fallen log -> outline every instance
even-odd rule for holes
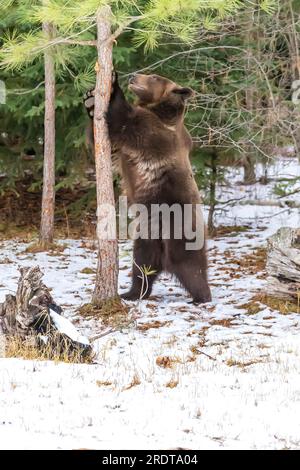
[[[65,357],[77,357],[79,361],[91,355],[92,349],[88,339],[81,335],[69,320],[62,316],[62,308],[56,304],[52,297],[48,288],[42,281],[43,274],[39,267],[20,268],[21,275],[19,279],[16,295],[6,295],[5,301],[0,304],[0,333],[8,340],[12,338],[17,338],[22,341],[26,341],[30,340],[32,345],[43,352],[46,348],[48,358],[58,358],[63,355]]]
[[[235,201],[239,205],[245,206],[245,205],[265,207],[276,207],[290,209],[300,208],[300,202],[293,200],[285,200],[279,199],[275,200],[271,199],[262,200],[250,199],[246,199],[242,198]],[[228,203],[228,201],[224,201],[224,205]],[[234,203],[234,200],[231,200],[232,204]]]
[[[272,296],[300,302],[300,229],[288,228],[280,228],[276,233],[268,239],[268,254],[266,267],[268,275],[267,289],[267,293]]]

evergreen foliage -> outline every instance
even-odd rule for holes
[[[32,190],[40,188],[42,167],[44,94],[42,54],[44,47],[49,47],[41,33],[41,22],[50,21],[56,25],[57,35],[51,46],[55,48],[57,83],[56,114],[57,124],[57,151],[56,166],[59,187],[73,187],[79,184],[89,184],[85,170],[93,164],[92,154],[86,143],[86,127],[88,119],[82,105],[83,92],[94,86],[96,51],[94,46],[81,47],[80,41],[93,41],[95,37],[94,13],[103,3],[110,3],[113,13],[113,30],[124,29],[114,48],[114,62],[125,88],[128,73],[137,70],[155,71],[195,90],[196,98],[187,117],[187,123],[196,143],[194,162],[198,169],[200,186],[206,187],[210,171],[209,166],[212,152],[230,159],[243,157],[249,150],[249,142],[254,154],[253,158],[270,156],[273,146],[289,143],[295,138],[293,124],[295,112],[291,104],[291,83],[294,78],[288,65],[292,59],[289,44],[293,27],[299,32],[299,0],[293,2],[294,23],[291,24],[290,1],[264,0],[254,2],[233,0],[136,0],[102,0],[50,0],[46,2],[31,0],[1,0],[0,38],[1,79],[5,81],[7,89],[7,104],[0,106],[1,131],[0,138],[0,172],[7,177],[0,180],[1,188],[13,187],[15,180],[30,172],[33,176]],[[247,104],[246,95],[249,89],[253,91],[251,110]],[[253,28],[251,34],[247,34],[251,20]]]

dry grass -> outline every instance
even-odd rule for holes
[[[86,267],[87,268],[83,268],[80,272],[80,273],[85,274],[96,274],[96,270],[92,268]]]
[[[129,385],[125,387],[124,387],[123,391],[130,390],[132,388],[141,384],[141,381],[139,376],[138,373],[135,373]]]
[[[277,298],[263,293],[254,296],[252,299],[255,302],[259,302],[264,305],[268,307],[273,311],[278,312],[283,315],[287,315],[293,313],[300,314],[300,302],[295,299],[295,301],[291,301],[284,299]]]
[[[171,381],[167,382],[166,386],[168,388],[172,388],[170,389],[176,388],[179,383],[179,381],[177,380],[171,379],[173,380],[169,380]]]
[[[180,359],[175,357],[165,356],[158,356],[156,360],[156,364],[160,367],[165,368],[173,368],[174,365],[180,363],[181,363]]]
[[[300,314],[300,304],[296,299],[294,302],[289,300],[283,299],[268,295],[264,293],[260,293],[253,296],[251,300],[244,304],[235,307],[239,309],[244,309],[248,315],[254,315],[262,311],[268,306],[272,311],[279,313],[283,315],[287,315],[293,313]],[[265,317],[265,319],[272,319],[272,317]]]
[[[112,382],[108,381],[102,381],[98,380],[97,379],[96,384],[98,387],[105,386],[112,386],[113,384]]]
[[[244,254],[241,257],[237,258],[234,254],[233,250],[226,249],[223,254],[226,259],[226,265],[220,267],[220,271],[227,276],[232,279],[238,279],[245,275],[255,275],[258,279],[266,277],[266,272],[265,270],[266,266],[267,254],[265,248],[256,248],[252,253]]]
[[[221,225],[217,227],[216,226],[213,236],[218,237],[223,237],[228,236],[233,237],[231,236],[236,236],[241,233],[246,232],[248,231],[250,227],[246,225],[244,226],[223,226]]]
[[[249,254],[245,254],[242,258],[237,261],[237,263],[243,271],[244,272],[248,274],[258,274],[256,273],[265,271],[267,258],[267,252],[266,248],[257,248],[254,252]]]
[[[37,337],[33,336],[23,339],[19,336],[11,336],[5,339],[5,357],[12,358],[20,358],[28,360],[51,360],[55,362],[76,363],[92,363],[94,356],[92,352],[83,353],[82,349],[71,346],[69,341],[62,342],[61,335],[58,344],[53,337],[47,344],[39,344]]]
[[[171,321],[162,321],[154,320],[156,321],[149,322],[145,322],[137,326],[137,330],[142,331],[146,331],[150,329],[157,329],[166,326],[170,325],[173,322]]]
[[[243,369],[250,366],[258,363],[262,363],[264,361],[261,359],[255,359],[244,362],[232,359],[228,359],[226,362],[226,363],[229,367],[233,367],[234,366]]]
[[[81,316],[90,319],[97,319],[101,320],[104,325],[113,327],[117,329],[128,328],[133,321],[132,318],[129,314],[130,310],[130,307],[124,304],[119,297],[114,299],[111,299],[99,306],[90,303],[80,306],[77,311]]]
[[[28,246],[25,250],[24,253],[29,253],[34,254],[46,251],[46,252],[50,253],[54,256],[59,255],[63,252],[68,245],[66,244],[62,244],[50,243],[52,244],[46,246],[41,243],[37,241]]]
[[[247,311],[245,312],[249,315],[254,315],[258,313],[263,310],[264,310],[264,308],[261,304],[256,301],[252,300],[244,304],[242,304],[236,307],[238,309],[242,309]]]
[[[232,322],[236,319],[232,318],[226,318],[222,319],[216,319],[209,321],[210,325],[215,326],[215,325],[220,326],[222,326],[226,328],[230,328],[232,326]]]

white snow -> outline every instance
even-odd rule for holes
[[[177,448],[198,449],[297,449],[300,445],[300,315],[295,313],[284,315],[263,306],[259,313],[250,315],[241,307],[259,290],[263,290],[265,282],[260,273],[249,274],[240,269],[236,261],[266,245],[266,239],[281,226],[300,226],[300,210],[274,207],[243,206],[236,203],[232,208],[227,204],[217,216],[217,224],[249,226],[245,232],[209,240],[210,276],[213,294],[213,303],[197,307],[190,304],[188,296],[165,274],[155,286],[152,298],[142,301],[134,313],[135,321],[127,328],[103,337],[94,343],[97,354],[95,365],[70,364],[0,358],[0,449],[72,449],[79,448],[102,449],[173,449]],[[107,328],[98,321],[81,318],[75,310],[78,306],[90,300],[95,275],[81,272],[85,267],[96,268],[96,253],[80,241],[64,240],[66,247],[57,257],[45,253],[29,254],[24,252],[27,245],[16,239],[0,243],[0,302],[4,300],[5,294],[16,289],[19,265],[39,264],[45,273],[44,282],[52,288],[52,295],[83,336],[92,337]],[[218,188],[220,199],[275,199],[273,191],[276,182],[245,187],[237,184],[242,176],[238,168],[226,176],[231,185]],[[120,243],[120,291],[125,290],[130,285],[131,243]],[[296,159],[281,158],[268,168],[274,176],[300,177],[300,166]],[[161,356],[171,358],[170,369],[159,366]],[[160,322],[162,327],[145,329],[150,326],[159,326],[153,322]]]
[[[88,339],[84,336],[79,334],[77,330],[73,324],[72,325],[71,321],[61,315],[58,314],[52,310],[50,310],[50,315],[55,325],[59,332],[66,335],[71,339],[76,342],[80,343],[87,346],[91,344],[90,343]]]

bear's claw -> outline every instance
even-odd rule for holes
[[[85,107],[90,118],[91,116],[91,119],[94,115],[94,99],[95,89],[91,89],[85,93],[83,98]]]

